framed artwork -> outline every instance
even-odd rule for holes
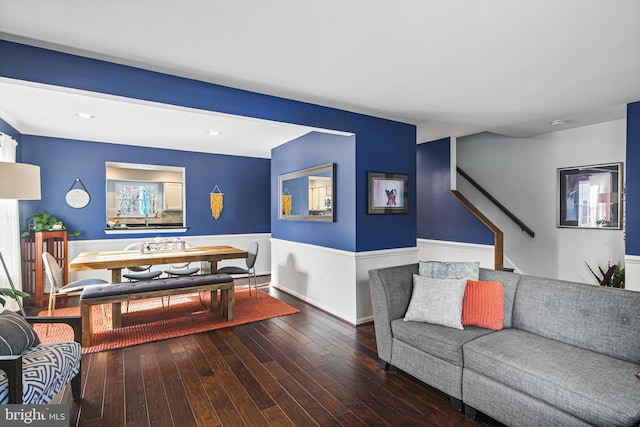
[[[623,183],[622,162],[606,164],[558,169],[557,184],[558,204],[557,227],[613,229],[622,229],[622,201]]]
[[[395,214],[408,213],[408,175],[404,174],[373,172],[367,172],[368,192],[368,214]]]

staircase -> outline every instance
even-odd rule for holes
[[[501,229],[490,220],[472,203],[457,190],[450,190],[451,194],[490,230],[494,235],[494,269],[499,270],[513,270],[504,268],[504,235]],[[459,167],[457,167],[457,172],[471,184],[500,210],[520,227],[522,231],[526,233],[532,238],[536,235],[531,228],[530,228],[514,214],[509,210],[484,188]]]

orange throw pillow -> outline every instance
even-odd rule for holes
[[[502,283],[495,281],[482,281],[468,280],[463,300],[462,317],[462,324],[465,326],[475,326],[495,330],[501,330],[503,327],[503,321],[504,291]]]

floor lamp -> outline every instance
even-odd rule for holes
[[[40,184],[40,167],[33,165],[0,161],[0,199],[31,200],[39,200],[41,197]],[[13,291],[16,291],[15,287],[12,280],[1,251],[0,252],[0,260],[4,269],[5,274]],[[23,315],[27,315],[19,298],[15,298]]]

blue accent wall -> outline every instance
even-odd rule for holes
[[[640,101],[633,103],[627,105],[627,129],[626,162],[625,166],[626,172],[626,191],[625,195],[626,203],[626,234],[626,255],[640,255]]]
[[[63,220],[68,229],[82,232],[78,239],[98,239],[105,238],[104,228],[106,224],[106,203],[105,162],[109,161],[185,167],[186,217],[187,235],[204,235],[254,233],[268,233],[270,229],[270,160],[264,159],[181,151],[24,135],[23,140],[24,149],[23,162],[41,165],[42,199],[38,201],[22,201],[21,227],[25,227],[27,218],[42,209]],[[81,209],[70,208],[66,203],[64,197],[76,178],[80,178],[92,197],[89,205]],[[217,185],[224,194],[224,210],[217,221],[211,215],[209,192]],[[109,238],[129,238],[135,235],[110,235]]]
[[[7,41],[0,40],[0,76],[10,78],[144,100],[263,119],[350,132],[361,132],[364,139],[375,138],[377,130],[390,127],[405,127],[413,129],[415,144],[415,126],[341,110],[233,88],[79,56]],[[386,139],[387,144],[401,143],[402,135],[396,135]]]
[[[356,228],[357,250],[362,251],[416,246],[416,226],[417,222],[416,207],[416,130],[414,126],[405,126],[401,127],[392,122],[379,122],[372,123],[366,134],[357,133],[356,138],[356,216],[355,224]],[[368,171],[403,174],[407,174],[409,178],[408,198],[409,210],[406,214],[367,214],[368,204],[367,200],[368,190],[367,175]]]
[[[451,186],[450,163],[450,138],[417,145],[417,193],[418,202],[417,209],[418,219],[417,232],[418,238],[469,243],[493,245],[494,235],[450,193]]]
[[[355,196],[355,136],[341,136],[312,132],[280,146],[272,150],[271,171],[271,193],[278,195],[278,175],[330,163],[336,163],[336,193],[334,197],[334,207],[336,214],[336,222],[311,222],[282,220],[278,219],[278,197],[271,198],[271,233],[274,238],[335,248],[350,251],[356,251]]]
[[[415,246],[416,231],[415,186],[416,150],[416,126],[394,121],[232,88],[54,51],[0,40],[0,76],[11,78],[206,110],[348,132],[356,134],[354,152],[341,153],[341,149],[332,153],[320,152],[311,164],[303,165],[310,156],[304,152],[298,160],[284,153],[277,170],[293,170],[333,161],[343,165],[337,173],[340,178],[338,201],[343,207],[337,207],[340,218],[329,228],[315,228],[312,232],[320,234],[320,238],[311,238],[312,230],[289,222],[271,231],[282,238],[319,244],[329,247],[361,251]],[[366,171],[405,173],[410,177],[409,193],[410,209],[407,215],[367,215]],[[206,232],[212,228],[198,224],[211,212],[206,210],[189,213],[188,224],[192,233]],[[28,143],[24,143],[24,161],[38,157]],[[187,172],[187,181],[194,174],[212,170],[210,166],[201,169],[195,162],[192,172]],[[42,180],[54,182],[61,178],[46,170]],[[187,195],[188,211],[200,208],[192,199],[193,195]],[[72,181],[65,178],[57,186],[66,190]],[[101,151],[89,154],[103,160]],[[344,159],[350,156],[356,156],[348,166]],[[225,210],[227,205],[227,190],[218,184],[225,193]],[[249,232],[250,227],[247,222],[242,232]],[[42,208],[52,210],[46,203],[42,201]],[[93,236],[93,232],[85,231],[84,236]],[[281,160],[272,158],[272,166]],[[167,158],[173,157],[178,152],[172,152]],[[290,162],[293,167],[288,168],[285,162]],[[342,193],[352,197],[343,199]],[[332,157],[325,162],[320,158]]]

